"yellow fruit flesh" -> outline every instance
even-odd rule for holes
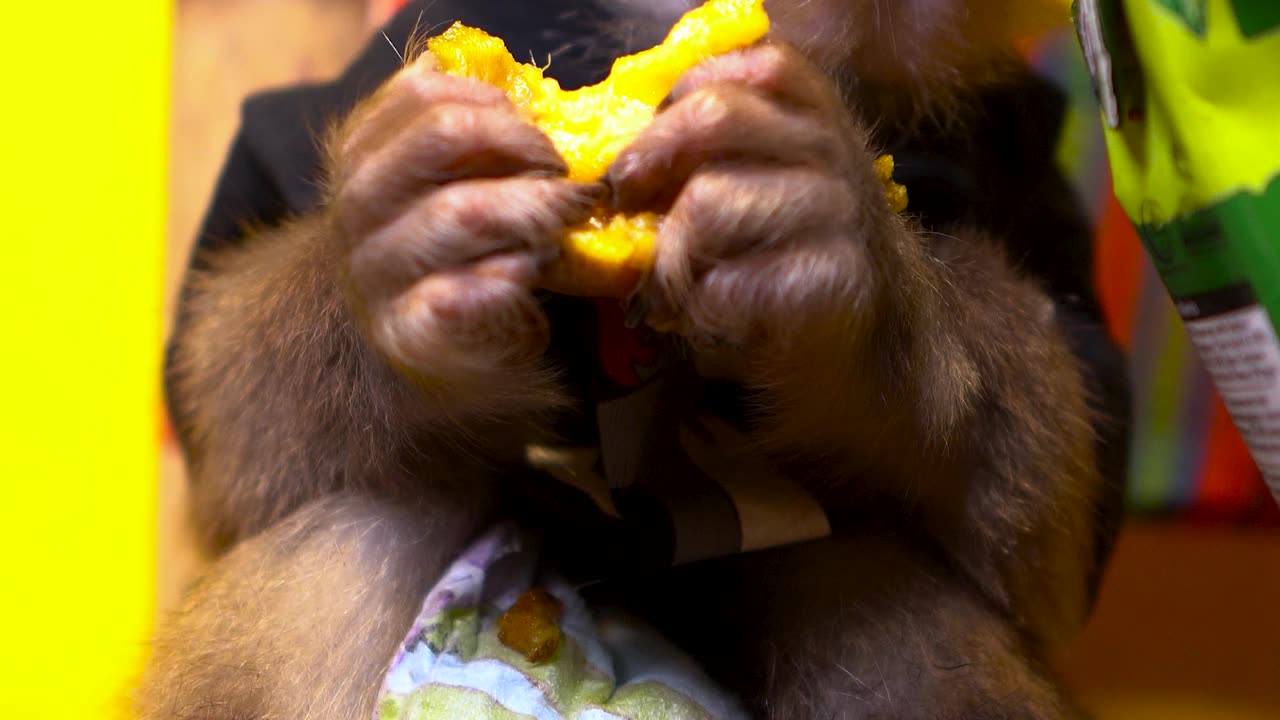
[[[682,74],[710,57],[750,45],[762,38],[770,26],[761,0],[712,0],[686,14],[675,25],[662,45],[616,60],[609,76],[599,84],[570,91],[562,90],[554,78],[545,78],[540,67],[516,62],[500,39],[457,23],[441,35],[430,39],[427,46],[443,72],[483,81],[501,88],[552,140],[569,165],[571,179],[587,182],[600,179],[616,156],[652,120],[656,106],[668,95]]]
[[[895,162],[893,156],[887,154],[877,157],[873,164],[878,179],[883,186],[891,209],[895,214],[904,212],[908,204],[908,195],[905,187],[893,181],[893,175],[895,168]]]
[[[708,58],[753,44],[764,36],[770,25],[761,0],[711,0],[681,17],[660,46],[616,60],[608,77],[599,84],[567,92],[535,66],[516,62],[500,39],[458,23],[426,44],[442,72],[483,81],[499,88],[549,137],[568,165],[570,179],[585,182],[600,180],[619,153],[652,121],[656,109],[683,74]],[[602,210],[595,217],[567,233],[561,258],[550,270],[543,284],[548,289],[566,294],[604,297],[627,297],[638,287],[652,263],[659,218],[651,212],[632,216],[612,215]],[[878,164],[877,170],[896,211],[905,206],[905,190],[893,184]]]
[[[530,663],[540,663],[551,658],[559,648],[562,637],[559,621],[561,610],[559,601],[544,590],[535,588],[521,595],[509,609],[497,619],[498,638],[503,645],[522,654]]]

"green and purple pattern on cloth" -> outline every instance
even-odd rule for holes
[[[553,574],[543,572],[538,548],[532,540],[511,527],[499,526],[480,538],[457,559],[425,599],[421,612],[386,673],[374,720],[745,720],[748,716],[735,699],[712,683],[693,661],[649,628],[626,617],[589,610],[574,589]],[[549,659],[535,664],[498,641],[496,620],[525,592],[537,586],[560,601],[562,641]]]

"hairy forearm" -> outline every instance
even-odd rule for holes
[[[770,354],[766,388],[772,411],[772,439],[784,448],[822,459],[830,472],[828,501],[837,504],[873,496],[895,503],[922,522],[938,546],[999,604],[1051,645],[1083,618],[1091,567],[1095,559],[1094,504],[1101,489],[1082,373],[1055,320],[1052,302],[1032,283],[1018,276],[994,245],[977,234],[926,238],[895,222],[885,222],[868,250],[875,263],[852,320],[807,334],[808,341]]]
[[[339,263],[323,237],[324,221],[309,218],[249,237],[241,247],[210,257],[206,268],[194,271],[189,278],[166,369],[166,386],[175,426],[189,463],[195,524],[210,547],[219,549],[255,533],[310,499],[340,490],[366,490],[385,493],[412,492],[430,482],[480,490],[453,452],[458,418],[468,415],[448,394],[424,392],[395,371],[370,347],[343,293]]]

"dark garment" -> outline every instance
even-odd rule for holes
[[[670,419],[673,406],[712,408],[732,426],[741,427],[746,417],[734,410],[741,396],[735,389],[708,385],[681,373],[680,363],[664,363],[670,349],[658,338],[624,328],[617,304],[540,294],[553,326],[552,360],[566,371],[570,389],[596,410],[562,418],[557,429],[578,450],[600,449],[593,469],[610,482],[623,522],[592,511],[594,504],[583,495],[536,472],[512,488],[513,508],[535,508],[540,518],[575,517],[566,545],[584,568],[594,567],[602,556],[615,565],[661,565],[736,552],[742,539],[735,506],[720,486],[687,458],[688,438],[708,431],[695,420],[681,427]],[[1011,258],[1041,281],[1057,302],[1062,324],[1086,370],[1095,407],[1099,410],[1098,441],[1104,469],[1111,485],[1098,512],[1104,554],[1108,551],[1120,518],[1128,401],[1122,358],[1103,327],[1091,279],[1091,234],[1067,181],[1054,165],[1054,151],[1064,110],[1064,99],[1050,86],[1031,75],[983,98],[981,117],[962,137],[940,131],[888,149],[898,161],[897,180],[909,187],[912,211],[927,229],[944,229],[960,222],[987,229],[1006,242]],[[400,60],[387,41],[401,48],[415,27],[437,29],[457,19],[503,38],[516,58],[551,58],[549,73],[569,88],[603,79],[614,56],[636,50],[610,38],[630,36],[643,47],[655,37],[599,31],[617,20],[605,9],[580,0],[422,0],[408,4],[336,82],[261,93],[244,103],[241,129],[229,154],[197,244],[206,251],[245,241],[245,225],[270,225],[314,209],[320,200],[318,134],[399,68]],[[583,548],[583,536],[600,540]]]

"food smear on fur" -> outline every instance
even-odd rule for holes
[[[498,638],[503,645],[522,654],[530,663],[539,663],[551,658],[559,647],[561,640],[561,631],[559,626],[560,602],[544,590],[535,588],[519,596],[513,605],[497,620]]]
[[[601,179],[617,155],[651,122],[657,108],[684,73],[711,57],[752,45],[765,35],[770,25],[761,0],[712,0],[688,12],[676,23],[663,43],[642,52],[617,59],[608,78],[595,85],[568,92],[536,66],[516,62],[501,39],[458,23],[427,42],[427,47],[444,73],[480,80],[500,88],[549,137],[568,165],[570,179],[589,183]],[[563,294],[625,298],[637,289],[654,260],[654,246],[659,219],[655,214],[615,215],[602,209],[590,220],[567,233],[561,259],[551,268],[543,283],[546,288]]]
[[[891,210],[896,214],[904,213],[908,205],[907,188],[893,180],[893,175],[895,168],[895,161],[892,155],[885,154],[877,157],[873,164],[877,177],[884,188]]]

